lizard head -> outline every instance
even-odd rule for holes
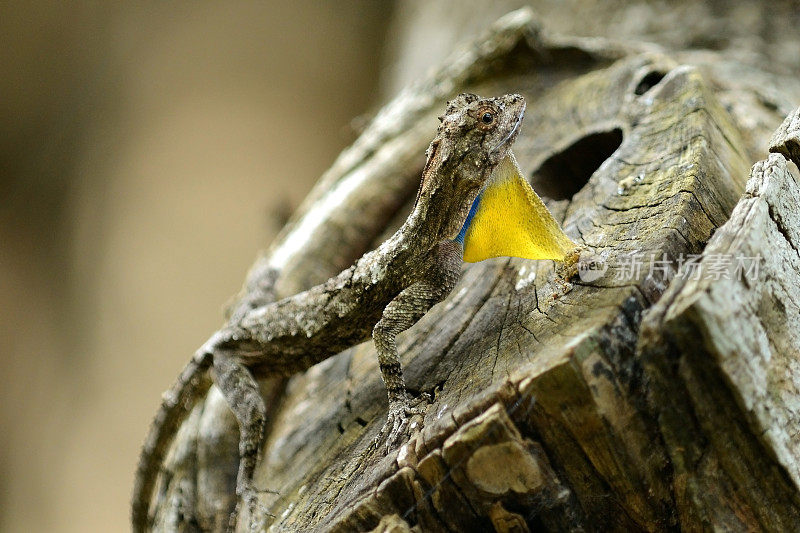
[[[427,151],[427,159],[415,205],[415,213],[410,218],[412,224],[422,220],[429,227],[421,233],[430,236],[432,242],[456,237],[468,215],[470,207],[496,170],[511,154],[510,149],[519,132],[525,108],[525,100],[521,95],[512,94],[494,98],[482,98],[473,94],[464,93],[459,95],[448,103],[436,136]]]
[[[512,94],[494,98],[482,98],[474,94],[464,93],[448,102],[445,113],[439,117],[441,121],[436,138],[432,142],[427,153],[428,158],[415,205],[425,210],[429,219],[443,219],[433,224],[439,227],[433,232],[439,237],[452,238],[457,234],[463,223],[475,198],[487,182],[500,162],[506,158],[519,132],[525,108],[525,100],[521,95]]]
[[[518,94],[510,94],[494,98],[482,98],[473,94],[465,93],[459,95],[448,103],[445,114],[440,117],[439,136],[441,147],[449,153],[442,153],[443,159],[451,159],[451,164],[459,167],[461,179],[483,181],[488,177],[493,169],[508,153],[519,132],[526,104],[524,98]]]
[[[525,98],[516,94],[493,98],[481,98],[473,94],[461,94],[447,104],[437,136],[431,144],[414,211],[407,221],[415,240],[431,246],[448,240],[462,244],[463,261],[472,262],[503,256],[563,261],[577,247],[564,233],[523,175],[510,148],[518,136],[525,108]]]

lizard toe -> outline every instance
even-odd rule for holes
[[[417,397],[406,395],[401,399],[391,403],[385,424],[373,442],[371,448],[384,447],[387,454],[392,450],[398,448],[412,436],[421,430],[426,410],[431,400],[431,395],[423,394]]]

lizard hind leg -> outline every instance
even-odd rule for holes
[[[452,290],[460,276],[461,260],[461,247],[458,243],[448,242],[440,245],[421,280],[410,285],[396,296],[385,308],[382,317],[373,330],[373,338],[376,348],[380,371],[387,390],[389,402],[389,411],[386,423],[376,439],[375,446],[384,441],[387,450],[398,445],[411,425],[414,418],[424,415],[424,398],[413,398],[406,388],[396,342],[397,335],[411,327],[432,307],[443,300]]]
[[[216,352],[214,359],[213,370],[215,377],[215,382],[238,421],[240,430],[239,453],[240,458],[236,491],[242,502],[249,507],[251,519],[258,504],[257,497],[258,492],[253,485],[253,477],[258,458],[258,454],[263,440],[266,421],[266,408],[257,382],[249,370],[232,354],[224,352]],[[235,522],[238,512],[238,505],[231,517],[229,528]]]

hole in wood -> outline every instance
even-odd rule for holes
[[[644,94],[657,84],[664,78],[665,74],[664,72],[656,71],[651,71],[644,76],[639,82],[635,88],[633,92],[637,95],[642,95]]]
[[[623,137],[621,128],[615,128],[611,130],[593,133],[579,139],[564,150],[553,155],[546,160],[532,176],[532,185],[539,194],[557,200],[569,199],[584,186],[592,175],[606,159],[610,157],[622,143]]]

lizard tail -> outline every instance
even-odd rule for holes
[[[180,425],[188,415],[197,399],[209,389],[211,382],[208,370],[213,364],[213,354],[209,351],[203,350],[197,352],[180,374],[175,384],[164,394],[161,406],[155,417],[143,446],[137,469],[132,500],[132,528],[135,533],[143,533],[149,530],[149,509],[158,473],[167,451]]]

